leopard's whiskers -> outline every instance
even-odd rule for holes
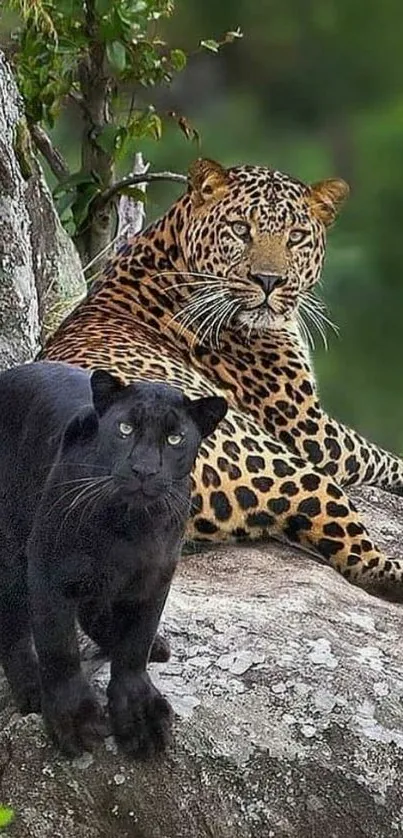
[[[223,301],[223,297],[229,298],[229,293],[222,288],[218,290],[212,291],[205,293],[198,293],[194,299],[190,301],[188,305],[183,307],[180,311],[176,312],[170,319],[169,323],[175,320],[179,321],[179,334],[186,330],[190,330],[193,325],[197,323],[196,335],[200,334],[200,327],[206,322],[206,318],[211,318],[217,309],[217,304]]]
[[[314,339],[310,328],[305,318],[309,319],[321,336],[325,349],[328,350],[328,342],[326,332],[326,328],[330,327],[337,335],[339,329],[330,319],[326,314],[326,307],[325,303],[311,292],[304,293],[298,301],[297,318],[305,342],[309,343],[312,349],[314,348]]]
[[[313,350],[315,349],[315,344],[313,335],[301,312],[297,311],[296,316],[297,323],[300,331],[301,336],[305,344]]]
[[[222,306],[222,310],[221,317],[217,321],[215,325],[216,337],[216,343],[217,349],[219,346],[220,333],[225,324],[226,325],[229,326],[239,309],[239,304],[234,300],[229,300]]]
[[[210,334],[212,338],[212,331],[217,320],[221,313],[224,302],[228,300],[229,295],[223,292],[216,298],[215,303],[201,320],[196,332],[196,337],[202,345],[206,342]],[[211,339],[211,345],[213,345],[213,341]]]

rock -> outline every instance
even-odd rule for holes
[[[48,188],[45,183],[42,172],[34,153],[20,98],[8,63],[0,51],[0,369],[31,359],[39,347],[40,325],[49,308],[62,298],[83,294],[86,288],[77,251],[61,225]]]
[[[4,682],[0,695],[0,799],[14,808],[16,821],[5,833],[20,838],[290,838],[388,838],[403,835],[403,800],[401,790],[403,766],[403,607],[379,600],[343,581],[334,571],[283,545],[271,544],[249,547],[223,547],[183,559],[169,599],[163,626],[171,641],[173,655],[167,664],[152,664],[153,676],[176,710],[175,744],[167,755],[149,763],[134,763],[121,756],[111,738],[95,752],[71,763],[60,757],[46,739],[39,716],[21,717],[13,711]],[[398,556],[403,532],[403,515],[399,500],[372,488],[354,493],[378,541]],[[109,666],[98,659],[89,641],[84,642],[86,666],[96,687],[105,690]]]

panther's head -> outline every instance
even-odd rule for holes
[[[84,499],[86,519],[93,512],[100,515],[104,509],[127,506],[135,513],[142,513],[152,510],[161,517],[148,519],[151,526],[165,525],[164,515],[184,527],[188,513],[187,502],[190,497],[190,476],[202,439],[213,433],[220,420],[226,415],[227,403],[223,397],[209,396],[191,400],[180,390],[166,383],[139,381],[126,385],[108,371],[100,369],[93,372],[90,379],[92,404],[87,405],[69,421],[64,431],[56,468],[65,473],[66,484],[58,476],[59,485],[71,485],[69,500],[77,510]]]
[[[191,293],[197,297],[193,307],[200,303],[200,312],[210,312],[212,321],[214,305],[221,320],[241,323],[252,329],[279,328],[293,315],[301,296],[319,280],[324,260],[326,229],[334,220],[340,205],[349,193],[348,185],[341,179],[325,180],[310,186],[278,171],[256,166],[243,166],[226,169],[217,162],[203,159],[193,164],[189,174],[189,194],[187,200],[187,220],[181,235],[183,252],[188,269],[198,275]]]

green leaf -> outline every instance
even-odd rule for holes
[[[135,111],[128,125],[128,136],[130,139],[151,136],[156,139],[161,139],[162,133],[162,122],[160,117],[152,109],[148,111]]]
[[[106,153],[112,155],[116,149],[118,144],[119,128],[112,125],[106,125],[102,130],[102,132],[97,135],[96,140],[96,144]]]
[[[107,56],[108,60],[111,65],[117,72],[121,73],[125,70],[126,64],[126,50],[124,45],[119,41],[114,41],[107,44],[106,48]]]
[[[0,828],[4,828],[12,822],[14,818],[14,812],[10,807],[0,806]]]
[[[78,230],[84,223],[88,216],[90,206],[94,199],[100,193],[100,188],[94,183],[87,185],[84,190],[79,193],[76,200],[72,206],[74,221]]]
[[[173,67],[176,71],[180,71],[184,69],[187,63],[187,57],[185,53],[179,49],[173,49],[170,53],[170,60]]]
[[[58,0],[57,7],[58,14],[62,13],[63,17],[71,18],[73,15],[77,14],[77,10],[75,0]]]
[[[68,209],[69,211],[75,199],[75,195],[74,192],[65,192],[58,200],[57,207],[60,217],[63,218]]]
[[[123,187],[119,190],[118,195],[125,195],[130,197],[136,201],[141,201],[143,204],[146,200],[146,194],[140,189],[134,185],[128,185]]]
[[[95,9],[98,14],[102,16],[103,15],[107,15],[110,10],[110,0],[95,0]]]
[[[213,40],[203,40],[201,41],[200,42],[200,46],[205,49],[209,51],[214,53],[218,53],[219,49],[219,44],[217,41]]]
[[[67,218],[62,217],[61,220],[63,227],[69,236],[73,238],[77,232],[77,227],[71,214]]]
[[[154,113],[155,114],[151,114],[148,123],[148,131],[155,139],[160,140],[162,136],[162,120],[158,115]]]
[[[90,174],[81,172],[77,172],[64,180],[58,184],[55,188],[53,192],[53,196],[57,197],[63,193],[70,191],[81,185],[93,183],[93,178]]]

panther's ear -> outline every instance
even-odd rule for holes
[[[99,369],[93,372],[90,380],[93,402],[96,412],[100,417],[110,407],[118,395],[126,387],[120,380],[107,371]]]
[[[188,178],[189,190],[191,194],[194,205],[199,206],[215,198],[221,197],[225,192],[230,179],[228,171],[219,163],[212,160],[199,158],[191,166],[188,173]]]
[[[214,397],[206,397],[191,401],[188,409],[191,417],[199,429],[202,437],[207,436],[213,432],[219,423],[225,416],[228,408],[228,404],[225,398],[212,396]]]
[[[62,447],[64,451],[72,444],[76,442],[85,442],[97,434],[99,424],[98,415],[92,407],[85,408],[69,422],[63,434]]]
[[[342,204],[348,196],[350,190],[348,185],[343,179],[327,179],[314,184],[310,188],[310,192],[308,197],[308,201],[314,213],[322,222],[325,226],[329,226],[335,219]]]

